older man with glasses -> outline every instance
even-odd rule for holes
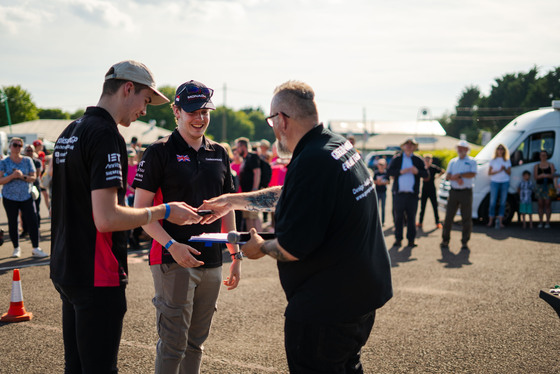
[[[389,259],[379,218],[374,183],[362,159],[348,140],[329,131],[318,120],[318,113],[312,88],[303,82],[289,81],[276,88],[271,105],[271,115],[266,120],[272,126],[280,148],[293,154],[283,187],[273,187],[254,192],[224,195],[206,202],[203,207],[215,211],[202,222],[209,222],[233,209],[276,210],[275,239],[265,240],[252,228],[250,241],[241,248],[250,259],[257,259],[267,255],[277,260],[280,279],[288,301],[285,313],[285,347],[290,373],[364,373],[359,357],[361,349],[368,339],[374,323],[376,311],[392,297],[392,290]]]

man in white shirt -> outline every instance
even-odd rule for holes
[[[454,216],[460,207],[462,220],[462,245],[461,250],[468,250],[468,243],[472,229],[472,203],[473,197],[472,190],[477,170],[477,165],[475,160],[468,155],[470,148],[468,142],[462,140],[457,143],[457,150],[458,156],[454,158],[449,162],[447,170],[446,179],[450,181],[451,186],[447,203],[446,214],[442,234],[442,241],[440,245],[443,248],[448,248],[450,239],[450,234]]]

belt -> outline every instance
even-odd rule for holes
[[[451,188],[452,191],[470,191],[473,189],[471,188],[462,188],[464,189]]]

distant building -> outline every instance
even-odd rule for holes
[[[52,149],[56,140],[62,132],[73,120],[43,119],[19,123],[11,126],[6,126],[0,127],[0,131],[5,132],[9,138],[15,136],[22,137],[25,143],[30,143],[36,139],[42,139],[47,149]],[[145,146],[151,144],[159,138],[169,135],[171,131],[140,121],[135,121],[128,127],[118,126],[118,130],[124,138],[127,144],[128,144],[133,136],[136,136],[141,144]]]
[[[459,139],[447,136],[445,131],[441,125],[437,120],[393,121],[354,121],[335,120],[329,122],[328,127],[334,132],[345,136],[354,135],[356,142],[356,147],[365,151],[399,148],[403,140],[408,137],[413,137],[419,142],[419,150],[454,149]]]

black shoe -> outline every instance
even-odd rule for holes
[[[408,245],[408,247],[415,247],[418,245],[414,242],[410,242],[409,240]]]
[[[400,247],[402,243],[400,240],[396,240],[393,244],[393,247]]]

